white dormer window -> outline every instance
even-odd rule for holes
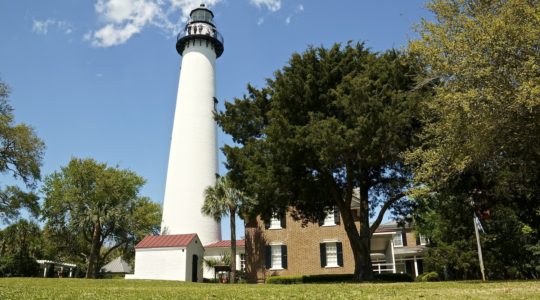
[[[401,232],[398,232],[393,235],[393,242],[395,247],[402,247],[403,245],[403,237]]]

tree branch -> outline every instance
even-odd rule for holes
[[[106,251],[102,257],[102,261],[104,261],[111,252],[123,245],[127,243],[127,241],[124,241],[112,247]]]
[[[397,201],[402,198],[406,195],[403,191],[399,193],[394,195],[389,198],[383,205],[375,221],[371,226],[370,230],[372,235],[379,226],[382,221],[383,218],[385,213],[390,207],[392,205]]]

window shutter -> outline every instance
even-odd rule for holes
[[[284,214],[280,216],[280,222],[281,228],[286,228],[286,214]]]
[[[337,261],[339,266],[343,267],[343,255],[342,244],[341,242],[337,242],[336,244],[337,252]]]
[[[281,254],[282,268],[286,269],[288,268],[287,255],[287,247],[286,245],[282,245],[281,248]]]
[[[321,226],[324,224],[324,219],[321,219],[318,221],[318,225]]]
[[[265,229],[269,229],[270,226],[270,222],[268,221],[269,222],[265,221],[264,220]]]
[[[407,246],[407,239],[405,230],[406,229],[402,230],[402,236],[403,246]]]
[[[267,245],[265,251],[265,263],[266,269],[270,269],[271,267],[271,246]]]
[[[340,216],[339,209],[336,207],[334,210],[334,221],[336,225],[339,225],[340,223]]]
[[[320,243],[320,260],[321,266],[322,268],[326,267],[326,244],[324,243]]]
[[[416,235],[416,245],[421,245],[421,242],[420,237],[418,233],[414,234]]]

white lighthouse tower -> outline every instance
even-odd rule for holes
[[[204,200],[204,190],[209,186],[214,186],[218,172],[217,149],[217,130],[213,115],[217,101],[215,97],[215,61],[224,52],[224,42],[213,21],[214,14],[202,4],[193,10],[183,32],[178,35],[176,48],[182,59],[173,129],[170,150],[161,225],[162,234],[167,235],[197,233],[203,245],[221,240],[221,231],[220,224],[210,217],[202,215],[201,210]]]

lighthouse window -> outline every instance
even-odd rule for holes
[[[208,22],[212,22],[212,14],[205,10],[197,10],[193,12],[191,16],[192,21],[199,21]]]

